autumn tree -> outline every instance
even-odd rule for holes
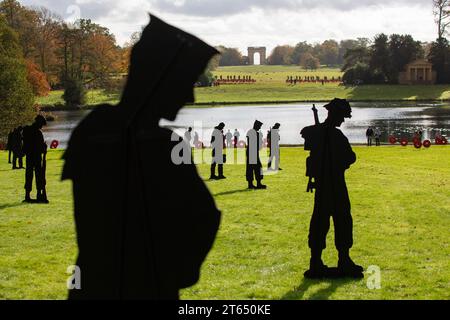
[[[287,45],[284,45],[280,46],[276,46],[273,50],[271,54],[268,59],[268,63],[272,65],[289,65],[293,63],[292,59],[292,55],[294,52],[294,47]]]
[[[31,87],[27,80],[27,71],[22,51],[20,47],[20,41],[16,32],[8,26],[3,16],[0,14],[0,110],[0,140],[4,138],[10,130],[20,125],[26,124],[31,121],[35,113],[33,105],[34,99]]]
[[[229,48],[222,46],[218,46],[216,49],[221,53],[219,63],[220,66],[235,66],[242,65],[243,63],[243,59],[242,55],[238,49],[234,48]]]
[[[48,79],[53,83],[58,82],[58,67],[59,61],[56,53],[57,51],[58,41],[57,37],[61,23],[61,18],[44,7],[41,7],[35,10],[37,16],[36,23],[36,37],[34,40],[34,45],[36,52],[35,61],[43,72],[47,74]]]
[[[313,47],[305,41],[301,42],[300,42],[295,46],[291,56],[291,62],[298,65],[301,64],[301,57],[306,53],[313,53]]]
[[[324,64],[328,66],[332,66],[337,64],[338,63],[339,53],[339,44],[334,40],[325,40],[319,47],[319,49],[318,56],[322,64]]]
[[[312,53],[308,52],[304,52],[300,57],[300,64],[304,69],[308,70],[315,70],[319,68],[320,66],[320,60],[312,55]]]
[[[36,12],[23,6],[17,0],[5,0],[0,3],[0,12],[5,18],[7,23],[18,35],[19,43],[22,49],[23,55],[26,58],[34,59],[36,52],[35,41],[38,35],[36,27],[38,16]]]
[[[26,60],[27,75],[27,79],[32,88],[33,94],[38,97],[47,96],[51,89],[47,79],[46,73],[42,72],[37,64],[30,60]]]

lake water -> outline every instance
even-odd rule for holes
[[[181,135],[191,126],[199,133],[200,139],[208,145],[213,128],[221,122],[226,123],[225,134],[229,128],[232,133],[236,129],[240,130],[241,138],[245,138],[245,133],[252,127],[253,122],[257,119],[264,123],[262,130],[265,136],[270,127],[279,121],[280,125],[281,144],[292,145],[304,144],[299,132],[303,127],[314,124],[313,114],[311,110],[312,104],[282,104],[280,105],[234,106],[207,108],[183,108],[175,122],[161,121],[160,125],[171,128]],[[401,136],[410,138],[417,129],[422,129],[425,138],[433,138],[436,130],[447,136],[450,134],[450,104],[432,103],[352,103],[353,117],[346,120],[341,129],[349,139],[351,143],[365,143],[365,132],[368,126],[379,127],[382,132],[382,141],[387,142],[389,135]],[[59,140],[61,148],[65,148],[72,129],[91,111],[61,111],[52,113],[56,116],[56,121],[50,122],[44,130],[45,141]],[[321,122],[326,118],[326,111],[321,104],[316,104]]]

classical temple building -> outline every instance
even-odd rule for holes
[[[432,85],[436,83],[436,72],[432,70],[432,63],[424,59],[416,60],[410,63],[405,66],[405,72],[400,72],[399,77],[399,84],[405,84],[409,85],[414,84],[425,84]]]

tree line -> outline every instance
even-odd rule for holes
[[[306,69],[318,69],[322,64],[330,67],[339,66],[344,63],[344,56],[347,50],[353,48],[360,46],[366,46],[370,39],[364,38],[355,39],[343,40],[339,42],[333,39],[327,40],[321,43],[311,44],[305,41],[297,43],[295,46],[287,45],[280,45],[275,47],[267,59],[267,63],[271,65],[299,65]],[[219,64],[221,66],[226,66],[247,65],[249,61],[248,57],[243,55],[237,48],[228,48],[224,46],[219,46],[218,49],[221,53]]]

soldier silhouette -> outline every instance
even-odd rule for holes
[[[351,118],[351,108],[347,100],[335,99],[325,106],[328,111],[328,117],[324,122],[303,129],[301,133],[305,141],[305,150],[310,150],[310,156],[307,160],[307,175],[315,181],[308,184],[308,192],[312,188],[316,189],[315,196],[314,210],[311,219],[309,235],[309,245],[311,253],[310,269],[305,273],[305,277],[312,278],[318,278],[330,276],[355,277],[362,277],[363,268],[355,264],[349,256],[349,251],[353,244],[352,231],[352,218],[350,210],[350,203],[344,175],[345,171],[356,161],[356,157],[347,139],[342,132],[338,129],[346,118]],[[330,225],[330,217],[333,217],[335,232],[335,244],[339,254],[339,260],[337,270],[329,268],[322,262],[321,255],[326,246],[326,238]]]
[[[223,173],[224,156],[223,152],[224,144],[224,139],[223,130],[225,125],[223,122],[214,128],[211,138],[212,159],[210,171],[210,179],[215,180],[225,179],[226,178]],[[218,175],[215,174],[216,165],[218,168]]]
[[[179,111],[186,103],[194,102],[194,85],[212,57],[219,52],[197,38],[169,25],[152,15],[149,25],[144,29],[141,37],[132,50],[128,79],[118,106],[99,105],[74,129],[64,156],[65,161],[62,178],[73,180],[74,209],[79,253],[76,264],[80,271],[80,291],[73,282],[74,289],[69,291],[69,299],[156,299],[171,300],[179,298],[179,290],[193,285],[198,281],[202,264],[213,244],[220,223],[220,214],[211,195],[199,175],[194,164],[175,164],[172,152],[183,140],[171,131],[160,127],[160,119],[174,121]],[[104,160],[101,166],[92,166],[92,157]],[[178,85],[173,86],[173,80],[176,76]]]
[[[187,131],[184,134],[184,138],[186,142],[190,145],[191,144],[192,136],[192,127],[189,127]]]
[[[374,135],[374,131],[370,125],[366,131],[367,142],[367,146],[372,146],[372,140]]]
[[[10,146],[12,154],[12,166],[13,170],[18,169],[23,169],[23,139],[22,134],[23,128],[21,127],[16,127],[18,128],[14,129],[11,135]],[[18,164],[19,166],[16,165]]]
[[[230,130],[228,130],[225,136],[226,142],[226,144],[227,148],[231,148],[232,147],[232,143],[233,135]]]
[[[12,134],[10,145],[12,153],[12,169],[23,169],[23,155],[24,157],[23,150],[23,128],[20,126],[14,130]]]
[[[10,164],[12,163],[11,159],[12,153],[12,148],[13,132],[15,131],[11,130],[8,134],[7,139],[6,149],[8,150],[8,164]]]
[[[236,128],[233,134],[234,146],[234,148],[237,148],[238,146],[240,135],[239,131]]]
[[[267,187],[260,182],[263,180],[263,174],[262,165],[259,154],[260,149],[261,145],[261,132],[258,131],[261,129],[263,123],[257,120],[256,120],[252,129],[249,130],[247,134],[246,164],[246,177],[248,184],[248,189],[266,189]],[[258,184],[254,186],[253,182],[254,178]]]
[[[35,176],[37,193],[36,202],[43,203],[48,203],[45,187],[45,158],[47,151],[47,147],[41,129],[47,124],[46,120],[42,115],[38,115],[32,125],[28,126],[23,129],[23,148],[26,158],[25,185],[25,198],[24,202],[35,202],[31,199],[30,195],[32,188],[33,175]]]
[[[271,129],[268,133],[267,139],[270,155],[269,153],[268,170],[281,170],[283,170],[279,167],[280,159],[280,148],[279,144],[280,138],[279,129],[281,125],[277,122]],[[275,165],[274,169],[272,167],[272,163],[274,161]]]

